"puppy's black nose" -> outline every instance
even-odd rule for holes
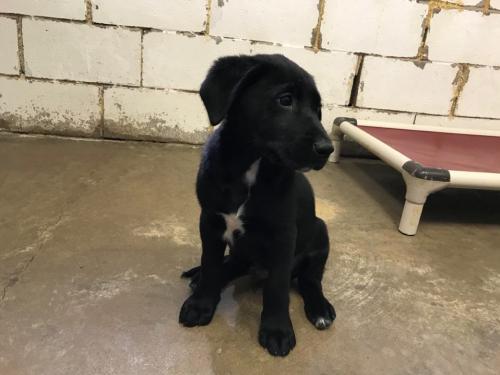
[[[334,150],[334,148],[331,142],[329,141],[324,140],[314,143],[313,147],[315,152],[320,155],[323,156],[327,156],[331,154]]]

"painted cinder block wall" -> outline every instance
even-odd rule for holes
[[[324,102],[324,125],[329,128],[334,117],[348,115],[371,119],[452,127],[500,129],[500,0],[411,1],[407,0],[44,0],[0,0],[0,129],[6,131],[103,138],[175,141],[202,143],[209,132],[208,120],[196,91],[212,61],[219,56],[231,54],[284,53],[315,75]]]

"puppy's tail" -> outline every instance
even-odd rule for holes
[[[200,272],[201,268],[201,266],[197,266],[195,267],[190,269],[183,272],[181,275],[182,278],[191,278]]]
[[[199,266],[197,266],[185,271],[181,274],[181,278],[192,278],[199,274],[201,270],[201,265]],[[225,255],[224,257],[224,261],[225,263],[228,259],[230,255]]]

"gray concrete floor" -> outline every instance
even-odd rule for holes
[[[419,233],[411,239],[396,231],[405,189],[398,174],[376,161],[346,160],[309,175],[316,191],[319,215],[327,221],[333,245],[324,281],[325,294],[334,302],[338,315],[334,328],[317,332],[305,318],[300,297],[292,293],[291,312],[298,343],[296,349],[285,359],[271,357],[256,343],[262,294],[246,279],[226,289],[213,321],[208,327],[188,329],[177,325],[179,307],[189,292],[187,283],[179,278],[180,271],[198,263],[200,251],[197,230],[198,208],[194,193],[194,182],[200,150],[194,147],[157,144],[83,141],[0,135],[0,374],[72,374],[499,374],[500,364],[500,195],[494,192],[448,190],[432,197],[427,205]]]

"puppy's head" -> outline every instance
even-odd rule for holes
[[[206,108],[211,124],[216,125],[225,120],[228,127],[234,127],[234,134],[245,138],[250,142],[266,157],[289,168],[297,170],[322,169],[334,147],[321,123],[321,99],[313,79],[309,74],[292,61],[281,55],[257,55],[255,56],[232,56],[221,58],[214,63],[200,89],[200,94]]]

